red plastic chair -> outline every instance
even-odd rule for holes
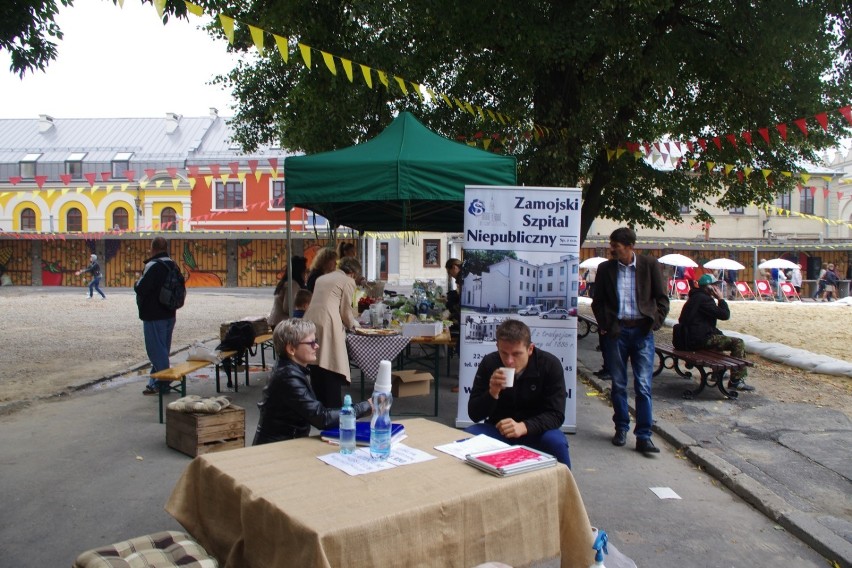
[[[791,301],[795,300],[802,301],[800,296],[793,285],[787,282],[782,282],[780,286],[783,296],[786,301]]]
[[[752,290],[748,283],[744,281],[736,281],[735,284],[736,294],[743,300],[754,300],[756,299],[755,295]]]
[[[756,280],[755,285],[756,295],[759,300],[763,300],[766,298],[770,300],[774,301],[775,297],[774,293],[770,284],[768,280]]]
[[[690,289],[690,285],[688,280],[682,279],[678,279],[674,281],[674,293],[678,295],[679,299],[683,296],[688,296]]]

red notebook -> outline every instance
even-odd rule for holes
[[[466,455],[466,462],[477,468],[497,476],[503,477],[553,466],[557,463],[556,458],[550,455],[526,446],[513,446],[503,449],[483,452]]]

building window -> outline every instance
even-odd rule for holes
[[[424,239],[423,258],[423,267],[441,267],[440,256],[440,239]]]
[[[24,179],[34,179],[37,171],[36,166],[37,161],[41,156],[43,154],[37,153],[35,154],[27,154],[20,162],[20,177]]]
[[[523,305],[523,296],[519,296],[518,299],[518,305]]]
[[[553,290],[553,285],[552,283],[548,283],[547,286],[547,290],[548,292],[552,292]]]
[[[519,288],[522,292],[523,291],[523,287],[524,283],[523,282],[519,282]]]
[[[242,182],[228,182],[224,183],[217,180],[214,184],[215,192],[215,208],[219,210],[236,209],[243,209],[243,186]]]
[[[731,207],[727,210],[729,214],[744,214],[744,207]]]
[[[524,274],[524,267],[522,266],[518,267],[520,268],[520,275],[523,276]]]
[[[171,207],[166,207],[161,211],[160,226],[161,230],[168,231],[177,231],[177,215],[175,209]]]
[[[65,163],[65,173],[71,175],[71,179],[82,179],[83,175],[83,160],[87,153],[72,153],[67,159]]]
[[[129,215],[127,209],[121,207],[114,209],[112,216],[112,228],[119,230],[127,230],[129,227]]]
[[[528,267],[526,271],[526,276],[529,277],[530,275],[530,270]]]
[[[68,210],[66,217],[66,228],[67,232],[82,232],[83,228],[82,219],[82,215],[81,211],[77,208],[72,208]]]
[[[285,205],[285,182],[282,180],[272,180],[271,195],[270,199],[271,203],[271,208],[278,209],[284,209]]]
[[[564,281],[560,281],[560,291],[564,291],[565,289],[565,283]]]
[[[553,268],[548,268],[547,271],[547,275],[548,277],[552,277],[553,275]]]
[[[809,214],[814,214],[814,195],[809,187],[804,187],[800,193],[800,213]]]
[[[113,158],[111,164],[111,175],[113,179],[123,178],[126,177],[126,173],[130,168],[130,160],[133,154],[132,152],[118,152]]]
[[[777,194],[775,203],[777,207],[787,210],[791,210],[792,206],[792,191],[786,191],[788,192]]]
[[[25,208],[21,213],[20,222],[21,230],[28,231],[26,230],[32,231],[36,230],[36,220],[35,211],[30,208]]]
[[[565,266],[563,265],[564,266],[560,266],[560,276],[564,275],[565,273]]]

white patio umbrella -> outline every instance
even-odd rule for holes
[[[690,258],[680,254],[675,253],[673,254],[668,254],[661,257],[657,260],[661,263],[678,267],[698,267],[698,264]]]
[[[602,263],[609,259],[601,257],[592,257],[583,261],[579,264],[579,268],[587,269],[596,268]]]
[[[736,271],[745,269],[745,266],[731,259],[725,258],[719,258],[710,261],[704,264],[704,268],[712,270],[732,270]]]
[[[790,269],[797,268],[797,264],[782,258],[776,258],[762,263],[758,265],[758,268],[763,269]]]

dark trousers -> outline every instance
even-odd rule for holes
[[[328,408],[339,408],[343,407],[341,386],[346,382],[344,377],[338,373],[313,365],[310,366],[311,386],[318,401]]]

